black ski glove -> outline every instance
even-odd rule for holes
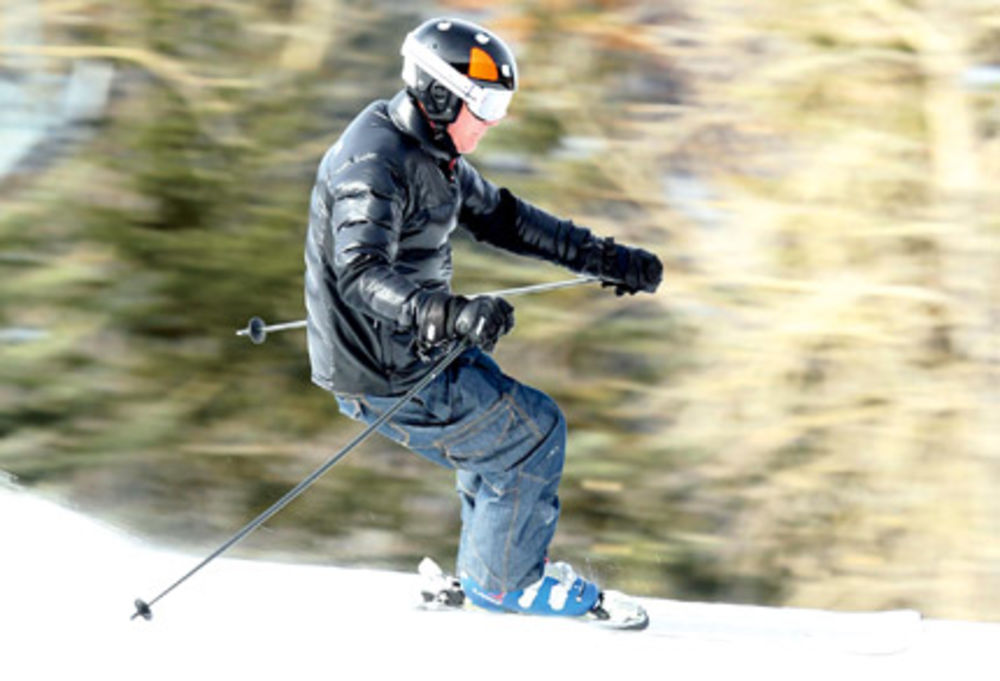
[[[656,255],[642,249],[615,244],[614,239],[609,237],[602,240],[600,265],[597,275],[601,280],[603,286],[614,286],[618,297],[627,293],[631,295],[641,291],[652,293],[656,291],[662,280],[663,267],[661,262]]]
[[[439,292],[428,294],[418,307],[416,315],[419,345],[422,353],[450,341],[467,338],[487,352],[491,352],[501,336],[509,332],[514,327],[514,308],[502,298],[487,296],[471,298]]]

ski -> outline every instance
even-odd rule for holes
[[[448,574],[431,558],[425,557],[417,568],[420,579],[420,602],[418,607],[425,610],[442,611],[479,610],[466,596],[458,578]],[[608,629],[638,631],[648,628],[649,620],[647,612],[634,598],[620,592],[605,590],[600,593],[596,604],[584,615],[567,619],[574,620]]]

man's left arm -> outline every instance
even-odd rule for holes
[[[459,219],[476,239],[518,254],[541,258],[564,266],[572,271],[598,277],[606,284],[615,287],[618,294],[655,291],[662,280],[662,264],[657,256],[645,250],[617,244],[611,239],[594,236],[589,229],[575,225],[572,221],[558,218],[517,197],[505,188],[498,188],[479,174],[463,157],[456,168],[462,188],[463,204]]]

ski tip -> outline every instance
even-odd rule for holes
[[[632,613],[624,617],[611,617],[607,618],[597,617],[593,619],[594,625],[607,629],[621,631],[642,631],[649,627],[650,620],[645,611]]]
[[[634,599],[619,592],[613,591],[603,591],[595,607],[590,611],[590,615],[596,625],[610,629],[629,631],[640,631],[648,628],[650,620],[646,609]]]
[[[623,624],[619,628],[623,630],[634,631],[641,631],[646,629],[649,627],[650,621],[648,614],[643,610],[640,615],[631,619]]]
[[[431,557],[424,557],[418,567],[418,572],[421,576],[428,577],[434,577],[443,576],[443,570]]]

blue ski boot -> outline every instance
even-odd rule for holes
[[[648,624],[648,615],[638,603],[619,592],[603,591],[595,584],[579,576],[568,563],[561,562],[546,564],[543,576],[536,582],[522,589],[504,593],[491,593],[484,590],[471,578],[465,577],[460,580],[463,592],[470,603],[479,608],[492,611],[575,618],[618,629],[644,629]]]

